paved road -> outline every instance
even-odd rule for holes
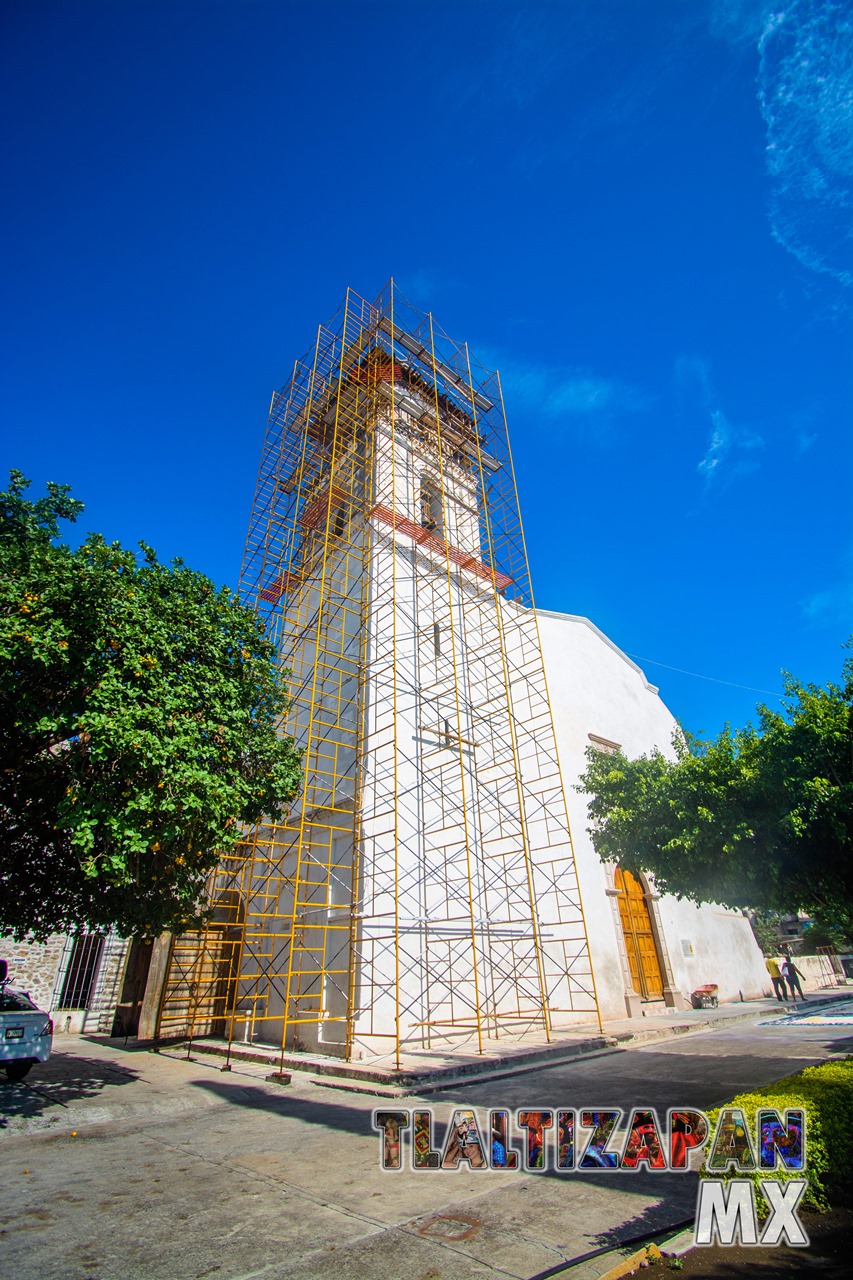
[[[123,1047],[119,1043],[62,1037],[51,1062],[33,1072],[28,1086],[0,1084],[0,1274],[22,1280],[282,1280],[467,1280],[471,1277],[529,1277],[602,1246],[690,1216],[696,1195],[693,1175],[612,1173],[382,1172],[371,1113],[378,1099],[321,1086],[296,1077],[287,1089],[263,1081],[263,1069],[244,1066],[224,1075],[213,1060],[187,1061]],[[444,1123],[454,1106],[500,1107],[691,1106],[706,1108],[826,1057],[853,1049],[850,1026],[739,1024],[728,1029],[684,1037],[433,1095],[426,1101]],[[570,1273],[575,1280],[596,1274],[593,1261]]]

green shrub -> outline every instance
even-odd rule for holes
[[[739,1095],[726,1105],[709,1113],[710,1132],[713,1139],[720,1111],[739,1107],[744,1113],[754,1146],[756,1111],[763,1109],[776,1110],[783,1117],[786,1110],[802,1108],[806,1115],[806,1169],[809,1186],[802,1203],[820,1211],[827,1210],[831,1198],[849,1178],[847,1168],[850,1150],[853,1146],[853,1057],[808,1068],[775,1083],[764,1093],[748,1093]],[[785,1181],[802,1177],[804,1172],[787,1169],[779,1162],[775,1171],[757,1169],[751,1173],[731,1168],[725,1173],[707,1168],[707,1157],[700,1176],[729,1179],[749,1177],[756,1185],[758,1210],[762,1215],[769,1211],[758,1186],[760,1180],[769,1178]]]

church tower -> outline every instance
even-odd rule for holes
[[[498,377],[404,300],[391,282],[374,303],[348,292],[342,307],[272,399],[241,581],[241,596],[258,610],[276,644],[292,702],[283,728],[303,751],[303,786],[285,821],[249,832],[239,854],[222,865],[214,887],[214,917],[195,959],[209,1006],[194,1016],[232,1037],[359,1060],[376,1056],[397,1063],[410,1052],[482,1052],[488,1042],[537,1035],[596,1016],[596,997]]]

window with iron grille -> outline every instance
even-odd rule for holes
[[[66,948],[68,959],[57,1009],[88,1009],[104,945],[104,936],[99,933],[79,933],[69,938]]]

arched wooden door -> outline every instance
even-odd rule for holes
[[[660,961],[648,906],[641,881],[629,871],[617,868],[615,878],[619,911],[631,975],[635,990],[646,1000],[663,998],[663,986]]]

